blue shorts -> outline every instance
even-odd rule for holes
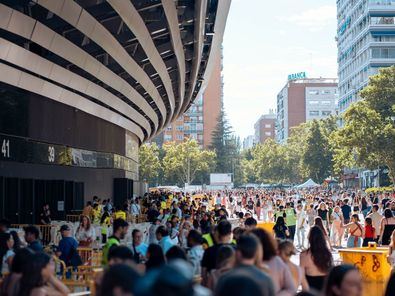
[[[348,248],[361,247],[362,245],[362,238],[360,237],[356,237],[352,235],[351,234],[347,241],[347,246]],[[355,245],[355,241],[356,239],[356,243]]]

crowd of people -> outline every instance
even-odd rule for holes
[[[388,247],[388,261],[395,270],[395,193],[366,194],[360,191],[310,190],[235,190],[200,192],[194,194],[154,191],[142,197],[128,200],[120,207],[115,208],[110,200],[101,200],[96,197],[87,203],[80,217],[80,223],[74,232],[67,224],[60,227],[61,239],[58,245],[52,249],[53,253],[68,266],[77,266],[82,263],[76,248],[93,246],[102,249],[103,273],[95,279],[96,295],[258,295],[315,295],[360,296],[363,292],[363,284],[361,275],[356,267],[337,263],[333,255],[340,248],[379,245]],[[0,295],[64,295],[68,293],[67,287],[57,278],[52,257],[43,252],[39,231],[34,225],[24,228],[24,242],[20,239],[15,231],[10,230],[7,220],[0,223],[0,261],[3,278]],[[145,214],[149,226],[146,231],[136,228],[128,220],[128,216]],[[395,276],[392,275],[385,295],[395,295]],[[44,219],[50,219],[49,209],[44,208]],[[95,232],[95,225],[100,227],[101,234]],[[131,244],[124,242],[130,234]]]

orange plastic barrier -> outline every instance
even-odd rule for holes
[[[387,260],[388,248],[351,248],[347,249],[338,250],[343,262],[354,265],[360,270],[362,276],[365,281],[381,282],[385,282],[389,278],[391,271],[391,267]]]
[[[273,233],[273,228],[275,224],[274,222],[258,222],[257,227],[260,228],[261,228],[271,233]]]

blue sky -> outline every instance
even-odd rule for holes
[[[337,77],[336,48],[336,0],[233,0],[228,18],[223,42],[224,52],[223,70],[224,80],[224,102],[225,110],[236,134],[243,138],[254,133],[253,125],[261,114],[267,113],[269,109],[275,108],[277,94],[285,84],[288,74],[306,71],[308,77]]]

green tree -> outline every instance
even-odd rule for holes
[[[256,177],[252,160],[249,160],[245,158],[244,157],[241,161],[242,179],[242,183],[255,183],[256,181]]]
[[[159,157],[159,149],[155,142],[151,144],[145,144],[140,147],[139,152],[139,171],[140,179],[152,184],[158,177],[161,170],[161,165]]]
[[[251,183],[255,183],[257,182],[256,177],[255,170],[254,172],[253,157],[252,152],[254,148],[248,148],[250,149],[243,150],[240,155],[240,160],[241,180],[241,184]]]
[[[290,136],[287,140],[286,144],[284,145],[285,149],[285,153],[284,155],[286,163],[287,174],[286,175],[286,182],[291,183],[301,183],[308,175],[305,168],[303,164],[303,158],[304,152],[307,148],[307,139],[311,125],[309,121],[308,123],[304,123],[296,127],[291,128]]]
[[[284,155],[285,151],[284,147],[273,140],[269,139],[262,144],[255,146],[252,152],[253,158],[252,163],[255,174],[258,181],[261,182],[283,183],[286,179],[285,176],[287,171],[285,159]]]
[[[172,142],[164,145],[163,148],[165,152],[165,155],[162,162],[165,177],[168,178],[175,177],[179,184],[183,185],[186,183],[191,184],[199,172],[208,172],[213,167],[215,159],[215,152],[201,149],[196,141],[189,139],[189,140],[179,144]]]
[[[251,176],[251,170],[256,177],[255,181],[277,183],[300,183],[309,177],[320,182],[333,173],[333,148],[330,140],[333,133],[337,130],[336,119],[334,116],[326,119],[307,122],[291,129],[290,136],[285,144],[278,144],[272,140],[268,140],[264,143],[256,146],[243,154],[242,165],[244,182],[255,180]]]
[[[389,170],[389,175],[394,185],[395,183],[395,131],[393,123],[389,120],[385,120],[379,113],[371,108],[367,101],[359,101],[351,106],[344,115],[344,126],[334,135],[333,140],[336,146],[334,159],[335,161],[335,169],[340,172],[342,168],[355,166],[364,168],[375,169],[381,165],[387,166]]]
[[[240,150],[240,145],[239,141],[232,133],[232,129],[226,118],[226,114],[222,108],[217,120],[217,124],[215,128],[212,133],[212,137],[211,142],[209,149],[215,151],[217,156],[215,162],[215,172],[220,173],[232,173],[234,169],[235,158],[239,156]]]
[[[377,169],[378,166],[386,166],[389,170],[389,175],[394,185],[395,183],[395,66],[381,69],[378,75],[370,77],[368,86],[359,93],[363,100],[357,102],[351,105],[343,115],[344,126],[332,136],[332,140],[335,150],[335,169],[339,172],[344,167],[349,167],[356,166],[371,169]]]
[[[309,177],[313,179],[317,182],[322,183],[326,177],[331,176],[333,170],[333,166],[332,157],[333,159],[332,149],[330,145],[329,138],[331,132],[327,126],[325,121],[313,120],[311,126],[309,133],[306,140],[306,148],[303,154],[303,165],[305,168]]]

